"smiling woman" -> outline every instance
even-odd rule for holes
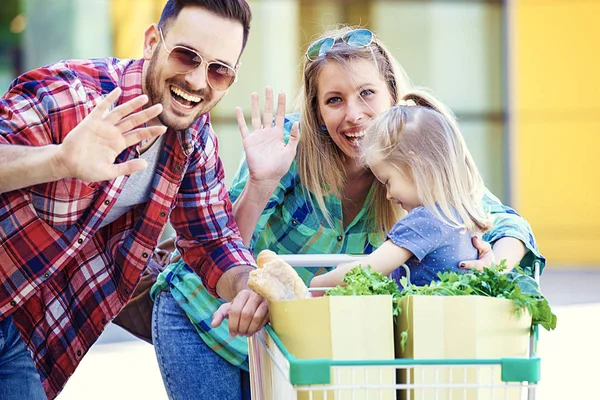
[[[412,87],[408,78],[379,38],[369,31],[372,41],[361,47],[347,40],[358,28],[346,27],[326,32],[314,42],[322,44],[304,60],[299,114],[285,115],[285,95],[280,93],[274,110],[273,90],[267,88],[263,116],[260,111],[258,94],[252,94],[251,129],[247,127],[242,110],[238,108],[236,113],[245,152],[245,159],[233,180],[229,193],[234,203],[234,215],[244,241],[257,254],[266,248],[279,254],[328,253],[371,253],[386,240],[385,233],[405,214],[399,204],[386,200],[386,189],[361,162],[359,148],[372,119],[396,104]],[[177,375],[197,394],[202,393],[208,399],[219,398],[225,380],[233,391],[232,399],[243,399],[248,390],[248,351],[245,337],[232,339],[227,327],[211,325],[213,312],[224,306],[202,289],[201,278],[182,262],[170,264],[159,277],[155,289],[171,292],[159,297],[154,309],[169,307],[158,323],[165,328],[165,335],[185,343],[187,349],[178,359],[178,369],[186,368],[186,373]],[[526,248],[531,257],[540,257],[527,223],[512,210],[504,206],[489,192],[482,199],[499,221],[484,239],[501,242],[507,235],[524,239],[517,249],[510,249],[512,259],[520,259]],[[316,275],[326,272],[327,268],[297,268],[298,273],[306,284]],[[469,267],[489,262],[490,250],[482,260],[466,261]],[[175,298],[180,307],[170,307],[173,303]],[[229,329],[237,330],[237,326],[229,324]]]

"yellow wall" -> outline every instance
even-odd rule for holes
[[[542,251],[552,265],[568,264],[591,265],[600,263],[600,161],[596,161],[600,151],[600,14],[600,1],[566,0],[519,0],[514,2],[513,70],[515,79],[513,83],[515,128],[513,140],[514,204],[531,223]]]
[[[112,0],[111,7],[113,31],[113,40],[114,56],[120,58],[141,58],[143,49],[144,31],[153,23],[158,23],[159,17],[167,0]]]

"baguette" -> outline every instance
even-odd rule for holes
[[[292,267],[270,250],[263,250],[257,257],[258,268],[250,273],[248,284],[249,287],[258,294],[266,298],[269,302],[299,299],[309,297],[308,289],[293,267]]]

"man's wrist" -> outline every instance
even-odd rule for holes
[[[239,265],[229,269],[222,275],[217,283],[216,290],[219,297],[227,301],[231,301],[239,292],[248,288],[248,281],[250,272],[256,268],[250,265]]]
[[[72,175],[69,171],[66,161],[64,158],[64,152],[63,152],[60,144],[58,145],[50,145],[46,146],[50,161],[50,165],[52,169],[52,172],[54,180],[58,180],[72,177]]]

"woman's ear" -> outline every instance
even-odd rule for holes
[[[144,59],[149,60],[151,59],[153,55],[160,43],[160,35],[158,26],[155,24],[153,24],[149,27],[148,27],[144,34],[144,42],[143,55]]]

